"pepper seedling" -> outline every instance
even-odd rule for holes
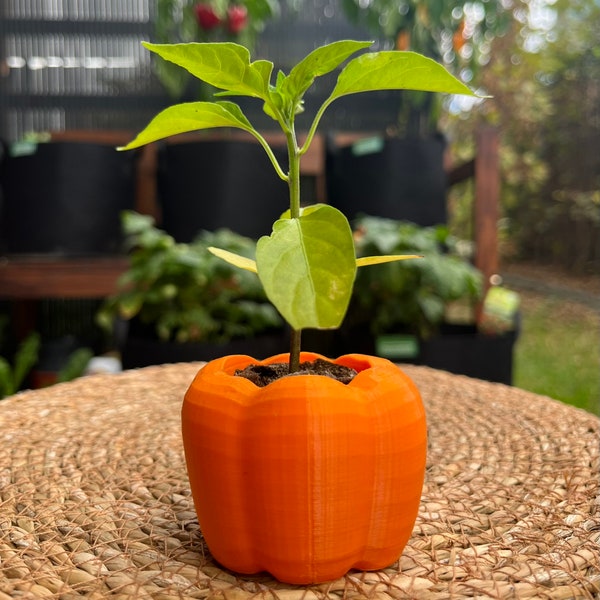
[[[381,90],[415,90],[475,96],[473,92],[438,63],[417,53],[402,51],[368,52],[349,58],[371,46],[372,42],[345,40],[327,44],[312,51],[286,74],[279,72],[272,84],[273,63],[266,60],[251,61],[250,52],[244,47],[234,43],[143,44],[148,50],[188,71],[197,78],[221,90],[216,96],[248,96],[263,101],[263,111],[278,123],[285,136],[288,153],[288,165],[280,165],[266,139],[254,127],[237,104],[228,100],[177,104],[160,112],[135,139],[121,149],[132,149],[177,134],[213,128],[238,128],[254,136],[266,152],[277,174],[289,186],[289,209],[274,223],[271,235],[260,238],[256,244],[256,261],[213,247],[210,252],[237,266],[257,273],[267,296],[291,327],[290,372],[298,369],[300,353],[301,331],[306,328],[335,329],[341,325],[350,301],[357,267],[417,257],[413,255],[397,255],[356,258],[351,227],[343,213],[332,206],[318,203],[301,209],[300,182],[300,160],[309,148],[325,111],[336,99],[357,93]],[[341,68],[331,94],[316,112],[303,144],[299,146],[295,124],[296,115],[304,109],[303,98],[316,78],[332,72]],[[240,211],[246,207],[240,197]]]

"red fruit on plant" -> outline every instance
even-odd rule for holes
[[[221,21],[220,17],[216,13],[210,4],[201,2],[201,3],[196,4],[194,8],[198,25],[205,30],[209,30],[213,29],[219,25]]]
[[[227,13],[227,27],[230,33],[236,34],[242,31],[247,26],[247,10],[245,6],[239,5],[233,5],[228,8]]]
[[[460,23],[457,29],[453,35],[453,47],[456,52],[460,51],[466,43],[465,32],[466,25],[464,19]]]

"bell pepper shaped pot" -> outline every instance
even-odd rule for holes
[[[185,395],[182,411],[182,433],[191,489],[202,533],[214,558],[224,566],[243,575],[267,571],[282,582],[297,584],[324,582],[341,577],[351,569],[374,570],[390,566],[400,555],[410,537],[418,511],[425,469],[427,437],[424,407],[415,384],[395,365],[385,359],[355,354],[340,357],[333,362],[354,368],[358,373],[348,385],[322,375],[296,375],[282,378],[262,388],[234,373],[250,364],[288,362],[288,355],[277,355],[260,362],[248,356],[234,355],[211,361],[200,370]],[[310,361],[323,356],[305,352],[301,360]]]

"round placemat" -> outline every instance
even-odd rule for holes
[[[593,415],[528,392],[419,367],[405,367],[422,391],[429,422],[428,466],[419,517],[407,548],[397,563],[378,572],[351,572],[339,580],[316,586],[295,586],[279,583],[267,575],[239,577],[215,564],[204,544],[189,491],[180,436],[180,411],[182,395],[200,365],[182,364],[147,368],[118,375],[95,375],[42,390],[26,392],[0,402],[0,598],[120,598],[245,600],[252,598],[283,600],[354,599],[538,598],[547,599],[597,598],[600,591],[599,419]]]

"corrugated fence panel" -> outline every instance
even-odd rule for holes
[[[152,76],[150,56],[140,45],[141,40],[151,38],[154,0],[3,0],[0,10],[0,137],[12,142],[31,131],[82,128],[136,129],[142,127],[153,114],[165,104],[164,91]]]
[[[171,101],[152,73],[151,55],[141,47],[140,42],[153,37],[156,0],[0,0],[0,137],[11,142],[32,131],[90,128],[136,130],[144,126],[153,115]],[[257,44],[256,55],[274,61],[277,68],[287,71],[300,58],[319,45],[339,39],[370,39],[369,33],[350,25],[343,16],[338,0],[302,0],[300,10],[293,10],[282,0],[282,18],[269,24]],[[371,95],[360,95],[337,102],[328,112],[323,124],[331,129],[382,129],[395,120],[397,96],[394,92]],[[307,116],[311,115],[332,87],[332,76],[318,79],[306,98]],[[240,99],[249,116],[259,127],[273,128],[274,124],[264,116],[260,103]]]

